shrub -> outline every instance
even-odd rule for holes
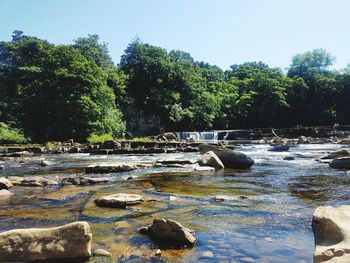
[[[0,122],[0,143],[4,144],[7,143],[25,143],[29,141],[28,138],[26,138],[20,130],[13,128],[12,129],[9,125]]]
[[[92,144],[97,143],[104,143],[106,141],[113,140],[113,135],[111,134],[100,134],[102,135],[96,134],[92,134],[87,138],[88,142]]]

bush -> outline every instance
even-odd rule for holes
[[[0,122],[0,142],[1,144],[10,143],[25,143],[29,141],[28,138],[26,138],[20,130],[13,128],[12,128],[6,124]]]
[[[113,135],[111,134],[100,134],[102,135],[96,134],[92,134],[87,138],[89,139],[87,139],[90,144],[99,143],[104,143],[106,141],[113,140]]]

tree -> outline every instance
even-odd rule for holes
[[[310,75],[317,74],[324,74],[328,73],[328,69],[333,63],[336,59],[329,53],[323,49],[315,49],[315,50],[296,55],[292,58],[292,62],[288,71],[288,76],[292,77],[295,76],[299,76],[306,77]]]

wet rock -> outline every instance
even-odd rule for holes
[[[343,157],[347,157],[350,156],[350,149],[340,149],[342,150],[335,151],[328,154],[324,156],[318,158],[315,160],[330,160]]]
[[[319,207],[314,211],[312,224],[315,240],[314,262],[347,262],[350,252],[350,205],[344,205],[337,208],[331,207],[329,206]]]
[[[190,230],[186,228],[179,223],[168,219],[159,218],[155,218],[152,225],[139,229],[139,232],[142,234],[148,235],[153,241],[162,245],[163,246],[171,245],[178,247],[193,247],[197,240],[192,234]]]
[[[159,249],[157,249],[155,253],[155,256],[159,258],[161,257],[161,250]]]
[[[295,157],[293,156],[286,156],[288,157],[284,157],[283,160],[288,160],[286,161],[295,160]]]
[[[159,163],[163,165],[167,165],[178,164],[182,165],[189,164],[194,164],[197,162],[194,160],[160,160],[156,162]]]
[[[243,195],[237,196],[220,195],[216,195],[214,198],[214,200],[218,202],[229,201],[236,201],[240,199],[247,199],[248,197]]]
[[[76,177],[67,177],[62,179],[62,185],[80,185],[80,186],[96,184],[101,183],[109,182],[111,180],[108,178],[101,178],[83,177],[78,176]]]
[[[39,165],[44,167],[49,165],[50,164],[49,161],[44,160],[40,163],[41,164]]]
[[[4,169],[6,167],[4,165],[0,165],[0,170]]]
[[[4,189],[9,190],[12,186],[13,188],[13,185],[10,180],[6,179],[8,178],[0,177],[0,190]]]
[[[289,151],[290,146],[286,145],[276,145],[274,146],[267,151],[278,152],[284,152]]]
[[[88,166],[86,169],[86,173],[114,173],[131,171],[137,169],[137,167],[136,165],[128,164],[122,164],[118,165],[111,165],[93,166]]]
[[[80,258],[91,257],[91,243],[92,235],[90,232],[90,225],[86,222],[77,222],[58,227],[52,228],[38,228],[16,229],[0,233],[0,262],[7,261],[32,261],[58,259]]]
[[[329,164],[330,167],[336,169],[346,169],[350,170],[350,157],[341,157],[343,158],[338,158],[331,161]]]
[[[202,162],[204,166],[208,166],[212,167],[216,170],[220,170],[224,168],[224,165],[216,154],[212,151],[207,151],[209,152],[204,153],[201,157]]]
[[[109,252],[105,250],[101,249],[97,249],[93,252],[93,256],[96,257],[112,257],[112,254]]]
[[[204,144],[198,146],[199,150],[200,153],[203,154],[209,151],[213,151],[219,158],[222,162],[225,167],[225,168],[240,169],[245,169],[250,167],[254,164],[254,160],[249,157],[243,153],[239,152],[238,152],[214,145]]]
[[[48,179],[41,177],[32,177],[28,178],[15,176],[11,176],[7,178],[11,181],[11,182],[13,185],[22,186],[31,186],[35,187],[36,186],[43,186],[58,185],[58,182],[53,180]]]
[[[135,194],[131,194],[119,193],[120,194],[115,194],[101,197],[101,198],[95,200],[96,205],[102,207],[123,208],[127,207],[128,206],[136,205],[141,203],[144,201],[144,197],[140,195]]]

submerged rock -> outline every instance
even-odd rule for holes
[[[41,160],[40,166],[43,166],[44,167],[49,165],[50,164],[49,161],[43,160],[42,162]]]
[[[90,232],[90,225],[86,222],[76,222],[59,227],[51,228],[40,228],[16,229],[0,233],[0,262],[7,261],[32,261],[58,259],[91,257],[91,243],[92,235]]]
[[[144,197],[140,195],[135,194],[131,194],[119,193],[120,194],[115,194],[101,197],[101,198],[95,200],[96,205],[100,206],[101,207],[124,208],[128,206],[135,205],[142,203],[144,201]]]
[[[312,224],[315,240],[314,262],[349,262],[350,252],[350,205],[344,205],[337,208],[334,208],[329,206],[319,207],[314,211]]]
[[[78,176],[76,177],[67,177],[62,179],[62,185],[80,185],[80,186],[96,184],[101,183],[109,182],[111,180],[108,178],[100,178],[84,177]]]
[[[288,160],[286,161],[295,160],[295,157],[293,156],[286,156],[288,157],[284,157],[283,160]]]
[[[350,157],[343,157],[341,158],[337,158],[331,161],[329,164],[330,167],[336,169],[346,169],[350,170]]]
[[[201,158],[203,165],[208,166],[215,168],[215,170],[220,170],[224,168],[224,165],[217,155],[212,151],[209,151],[205,153],[201,156]]]
[[[289,151],[290,146],[286,145],[276,145],[274,146],[267,151],[278,152],[284,152]]]
[[[168,246],[168,245],[172,246],[181,247],[193,247],[197,240],[192,234],[190,230],[186,228],[179,223],[168,219],[159,218],[155,218],[152,225],[139,229],[139,233],[147,235],[153,240],[163,246]]]
[[[204,154],[209,151],[213,151],[219,158],[222,162],[225,168],[240,169],[245,169],[250,167],[254,164],[254,160],[249,157],[243,153],[231,150],[221,147],[215,145],[203,144],[198,146],[200,154]]]
[[[9,190],[12,186],[13,188],[13,185],[10,180],[6,179],[8,178],[0,177],[0,190],[5,189],[5,190]]]
[[[114,173],[131,171],[137,169],[137,166],[132,164],[121,164],[119,165],[111,165],[93,166],[88,166],[86,169],[86,173]]]

